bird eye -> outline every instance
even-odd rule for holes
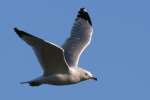
[[[88,73],[85,73],[86,76],[88,76]]]

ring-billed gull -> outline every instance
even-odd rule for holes
[[[89,44],[90,44],[93,31],[92,24],[90,17],[86,9],[81,7],[75,20],[75,22],[72,28],[70,37],[67,39],[62,47],[60,47],[52,43],[41,39],[28,33],[18,29],[19,28],[14,28],[15,31],[21,39],[22,39],[28,44],[31,46],[37,57],[39,62],[42,67],[43,71],[43,75],[37,78],[30,81],[22,82],[23,83],[27,83],[31,86],[38,86],[43,84],[62,85],[73,84],[78,83],[82,81],[91,79],[96,80],[98,79],[92,75],[91,72],[79,67],[78,65],[79,59],[81,54]]]

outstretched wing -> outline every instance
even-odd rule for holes
[[[28,44],[32,47],[41,65],[44,71],[44,74],[45,76],[56,73],[64,73],[68,72],[68,66],[64,57],[64,53],[63,49],[59,47],[52,43],[50,43],[39,38],[29,34],[30,33],[27,33],[16,28],[14,29],[16,33],[17,33],[20,38],[21,38]]]
[[[79,12],[78,13],[77,17],[74,24],[72,28],[70,37],[66,40],[63,46],[65,58],[67,62],[69,65],[70,66],[78,66],[79,59],[81,54],[86,48],[90,43],[93,31],[92,24],[90,17],[88,13],[85,8],[81,8]]]

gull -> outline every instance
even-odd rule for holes
[[[68,38],[62,46],[59,46],[55,44],[42,39],[38,37],[32,35],[28,33],[17,28],[14,28],[14,30],[20,38],[24,40],[27,44],[31,46],[34,52],[37,57],[40,64],[43,70],[43,72],[42,76],[39,77],[29,81],[24,82],[20,82],[23,84],[26,83],[30,85],[31,86],[39,86],[43,84],[56,85],[66,85],[78,83],[82,81],[93,79],[91,80],[97,80],[97,78],[93,76],[94,75],[90,72],[78,66],[80,56],[87,47],[90,44],[93,31],[92,23],[89,15],[86,9],[84,8],[80,8],[80,10],[79,10],[76,18],[72,28],[70,37]]]

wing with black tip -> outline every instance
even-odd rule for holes
[[[87,47],[90,44],[91,40],[93,31],[92,24],[90,17],[86,9],[85,8],[81,8],[79,12],[78,13],[77,18],[75,20],[74,24],[72,28],[70,37],[66,40],[63,46],[65,58],[67,62],[69,65],[70,66],[78,66],[79,59],[81,54]]]
[[[16,28],[14,29],[18,36],[22,39],[28,44],[32,47],[44,71],[44,75],[46,76],[57,73],[64,73],[68,72],[68,64],[67,64],[65,59],[64,56],[64,50],[60,47],[54,44],[43,40],[26,32],[20,30]]]

